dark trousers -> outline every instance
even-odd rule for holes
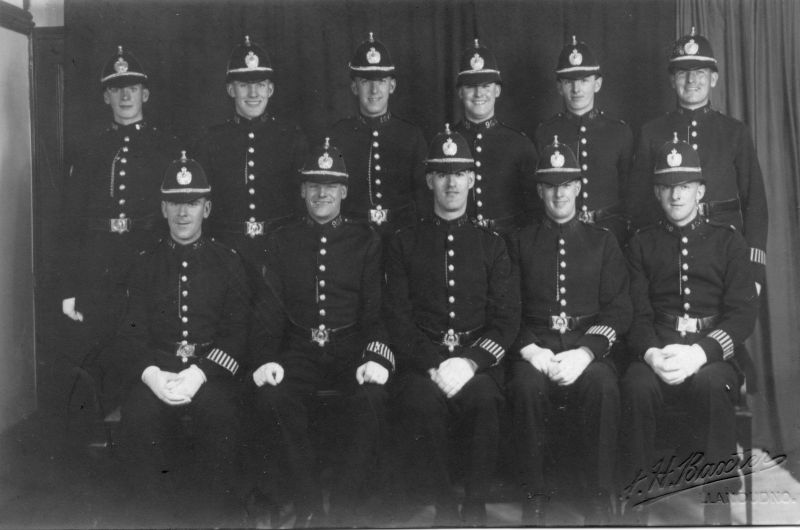
[[[679,385],[673,386],[665,384],[645,362],[633,361],[621,381],[623,414],[621,479],[623,488],[628,484],[643,470],[650,470],[655,464],[656,425],[667,402],[680,407],[687,412],[689,436],[688,445],[680,452],[684,455],[699,451],[703,453],[707,462],[723,462],[736,452],[736,431],[734,405],[738,392],[738,377],[734,367],[727,362],[713,362],[705,365],[694,375]]]
[[[196,513],[215,512],[222,516],[236,504],[232,492],[234,488],[234,465],[239,429],[237,384],[231,380],[210,378],[200,388],[189,404],[180,406],[170,406],[159,400],[145,384],[140,382],[133,386],[123,405],[120,444],[120,452],[127,466],[134,499],[147,506],[154,505],[156,510],[174,502],[185,503]],[[191,416],[191,432],[187,432],[181,421],[187,414]]]
[[[449,470],[450,456],[449,435],[458,429],[467,441],[466,453],[465,488],[468,501],[485,502],[490,482],[496,467],[499,437],[499,416],[504,403],[502,392],[494,378],[484,373],[475,375],[456,395],[449,399],[427,375],[408,372],[399,376],[393,387],[393,396],[398,415],[409,440],[410,465],[427,487],[432,489],[437,503],[444,505],[455,505],[455,496]]]
[[[356,364],[340,362],[319,350],[314,352],[289,352],[280,362],[285,372],[283,381],[275,387],[267,384],[255,390],[254,401],[259,421],[266,427],[264,460],[256,465],[273,468],[276,460],[282,463],[289,488],[299,514],[321,511],[322,500],[317,457],[312,438],[316,429],[320,402],[315,393],[319,390],[338,390],[341,394],[335,406],[325,408],[321,414],[335,416],[326,418],[335,432],[327,433],[326,439],[338,442],[339,449],[334,451],[334,483],[331,488],[330,510],[336,514],[347,514],[361,497],[362,489],[370,475],[376,472],[380,440],[384,429],[386,403],[389,396],[383,386],[372,384],[359,385],[355,379]]]
[[[544,454],[548,441],[558,434],[548,431],[555,423],[556,415],[567,414],[566,421],[577,427],[577,436],[570,454],[578,458],[586,492],[592,494],[602,491],[611,492],[615,486],[614,479],[615,460],[620,411],[620,397],[616,373],[611,362],[604,360],[592,362],[572,385],[565,387],[556,385],[527,361],[519,359],[511,362],[510,379],[507,384],[507,395],[510,402],[516,447],[520,482],[524,494],[548,494],[544,477]],[[569,444],[571,440],[562,440]]]

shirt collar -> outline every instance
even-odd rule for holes
[[[467,119],[464,120],[464,126],[466,130],[476,130],[489,129],[499,124],[498,119],[494,116],[484,121],[477,123],[471,121]]]

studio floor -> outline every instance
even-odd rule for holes
[[[157,525],[130,511],[125,498],[125,479],[112,452],[104,448],[92,447],[87,442],[102,441],[102,433],[85,429],[65,429],[64,421],[35,417],[22,422],[0,437],[0,528],[16,529],[39,528],[139,528],[145,526],[191,527],[204,525],[186,522],[179,514]],[[781,465],[753,474],[752,510],[754,525],[800,525],[800,487],[796,470],[800,469],[800,454],[788,455]],[[699,487],[660,499],[651,505],[649,526],[699,526],[703,524],[703,497]],[[496,497],[502,501],[488,504],[488,527],[519,527],[521,514],[519,502],[509,502],[514,497],[513,488],[500,485]],[[418,504],[408,506],[385,519],[385,527],[406,528],[431,527],[435,508],[431,505]],[[548,513],[547,526],[581,527],[584,521],[575,505],[554,499]],[[731,505],[734,525],[745,525],[747,498],[741,493],[727,497]],[[265,519],[242,519],[241,526],[266,527]],[[283,525],[291,525],[291,519],[285,519]],[[764,455],[757,451],[756,458]]]

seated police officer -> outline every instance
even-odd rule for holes
[[[609,521],[610,496],[614,490],[614,469],[620,401],[616,370],[608,355],[616,339],[627,331],[632,316],[624,257],[611,231],[579,221],[576,204],[581,188],[581,171],[570,148],[555,140],[542,153],[536,175],[538,192],[543,200],[546,216],[542,222],[527,227],[512,236],[510,247],[512,258],[519,268],[522,309],[522,324],[509,366],[508,397],[512,411],[521,486],[523,490],[523,524],[543,525],[549,489],[543,475],[544,448],[547,440],[564,433],[549,432],[556,414],[565,411],[567,422],[573,424],[577,439],[558,440],[571,445],[572,453],[578,456],[583,477],[587,524],[605,524]]]
[[[426,180],[434,196],[434,215],[417,226],[400,231],[392,240],[387,253],[386,266],[388,287],[385,305],[393,346],[397,350],[400,375],[392,391],[398,413],[410,437],[412,457],[419,468],[415,470],[425,485],[432,486],[436,504],[436,525],[486,525],[485,504],[489,483],[496,464],[499,436],[499,414],[504,402],[502,392],[503,368],[500,363],[517,332],[519,308],[514,271],[501,237],[472,223],[467,216],[468,195],[475,184],[474,163],[466,139],[448,129],[434,138],[429,151]],[[462,425],[466,432],[467,462],[465,473],[466,499],[460,516],[449,470],[448,432],[456,425]]]
[[[319,526],[323,520],[322,494],[310,437],[311,410],[318,391],[336,390],[341,395],[333,440],[342,443],[335,455],[335,479],[330,498],[330,525],[348,525],[374,466],[375,449],[383,420],[387,394],[384,387],[394,366],[394,357],[387,344],[380,314],[381,296],[381,245],[379,236],[368,225],[346,221],[340,214],[341,202],[347,195],[348,176],[341,154],[327,140],[313,151],[301,170],[301,193],[307,208],[307,215],[280,228],[268,238],[264,279],[269,297],[261,308],[266,323],[254,352],[252,381],[255,385],[255,406],[259,421],[266,425],[269,450],[265,456],[267,465],[276,460],[285,466],[285,474],[295,506],[296,526]]]
[[[332,141],[341,149],[349,175],[347,199],[343,203],[343,212],[346,218],[364,220],[374,227],[382,237],[388,237],[397,230],[415,223],[419,199],[429,197],[424,181],[424,162],[427,148],[425,139],[420,128],[398,117],[389,110],[390,99],[397,86],[395,67],[387,48],[370,33],[369,38],[358,46],[349,65],[352,92],[358,103],[358,115],[336,122],[331,131]]]
[[[206,518],[228,516],[232,507],[233,464],[238,432],[236,375],[245,346],[250,295],[240,257],[232,250],[204,236],[202,227],[211,210],[210,187],[202,167],[184,153],[166,169],[161,190],[163,216],[167,219],[170,234],[152,250],[139,255],[131,283],[129,309],[115,343],[115,348],[126,357],[138,379],[122,407],[121,450],[130,464],[134,497],[146,497],[165,506],[188,502],[189,516],[195,515],[206,524],[220,520]],[[194,441],[191,445],[181,438],[181,418],[188,413],[192,416]],[[192,466],[184,469],[180,464],[195,447]],[[184,471],[189,471],[186,482],[175,483],[173,477],[183,478]]]
[[[698,153],[675,133],[675,139],[662,147],[654,171],[655,194],[664,214],[657,224],[640,230],[631,238],[628,253],[634,316],[628,340],[631,354],[637,356],[622,379],[623,419],[623,482],[630,505],[637,504],[636,493],[640,487],[637,478],[655,466],[656,422],[666,402],[681,406],[689,413],[689,452],[701,452],[705,463],[726,462],[736,451],[734,403],[740,386],[740,363],[747,363],[747,354],[742,344],[753,330],[757,297],[747,243],[734,226],[713,222],[699,214],[699,206],[707,191]],[[706,524],[730,524],[730,503],[706,503],[705,507]],[[638,522],[646,524],[647,513],[640,513]]]

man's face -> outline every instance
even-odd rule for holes
[[[301,195],[305,202],[309,216],[317,222],[321,224],[327,223],[339,215],[341,207],[341,201],[347,197],[347,186],[340,183],[316,183],[307,181],[302,184],[301,191]]]
[[[241,116],[248,119],[254,119],[260,117],[266,110],[268,101],[274,91],[274,85],[270,80],[252,81],[251,82],[241,81],[234,81],[227,84],[227,91],[229,96],[234,99],[236,112]]]
[[[680,106],[689,109],[695,109],[706,105],[709,101],[712,88],[716,86],[718,78],[718,73],[713,71],[709,68],[701,68],[690,70],[676,70],[671,77],[671,84],[677,95]]]
[[[469,169],[455,173],[449,173],[433,172],[426,175],[427,186],[433,191],[434,201],[434,213],[445,219],[453,219],[462,216],[466,210],[470,189],[474,186],[475,178],[474,172]]]
[[[557,82],[557,88],[563,99],[568,110],[574,114],[578,115],[582,115],[591,110],[594,106],[595,94],[600,91],[602,84],[602,78],[595,75],[591,75],[577,79],[559,79]]]
[[[666,185],[655,185],[655,195],[667,217],[672,223],[678,226],[683,226],[689,223],[696,217],[698,209],[698,205],[705,193],[705,185],[698,182],[689,182],[672,186]]]
[[[161,206],[163,215],[167,219],[172,239],[183,246],[192,243],[201,237],[202,221],[209,216],[211,211],[211,202],[205,198],[199,198],[187,203],[177,203],[166,201],[162,201]]]
[[[396,80],[392,77],[386,77],[379,79],[367,79],[359,77],[355,77],[351,83],[351,91],[358,99],[359,107],[361,114],[367,117],[379,117],[386,113],[388,109],[390,95],[395,91],[396,85]]]
[[[492,82],[479,85],[463,85],[459,87],[458,93],[464,107],[464,112],[467,119],[477,123],[484,121],[494,116],[496,99],[500,96],[501,90],[501,86],[496,83]]]
[[[576,179],[559,185],[555,185],[544,183],[537,184],[537,190],[544,203],[547,216],[556,223],[564,223],[572,219],[576,213],[576,200],[580,192],[581,186],[580,181]]]
[[[124,87],[107,87],[103,94],[104,102],[111,107],[115,123],[123,125],[127,125],[143,120],[143,104],[149,100],[149,90],[141,84],[135,84]]]

